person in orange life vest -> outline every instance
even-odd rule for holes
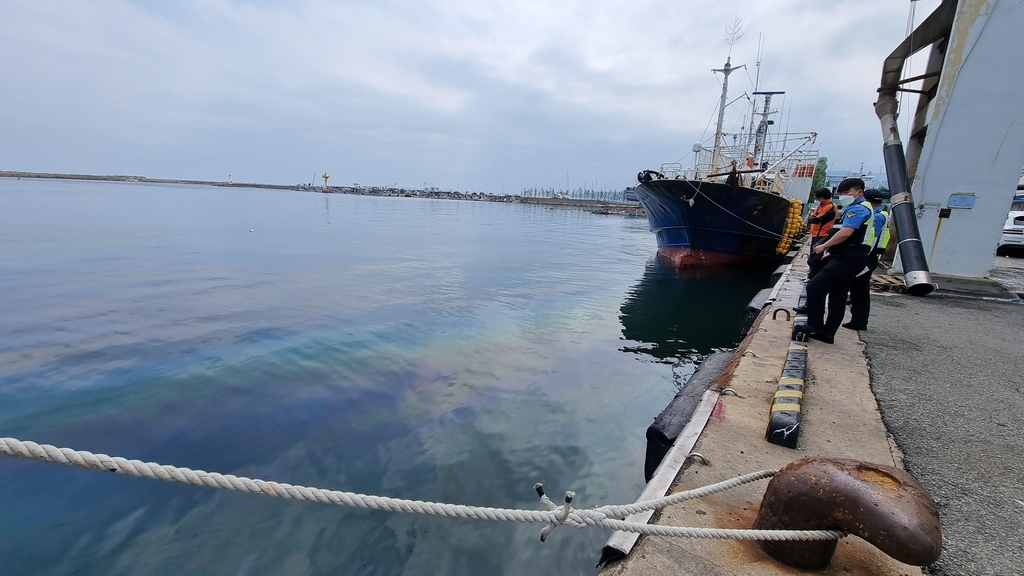
[[[813,251],[814,247],[824,242],[834,233],[833,226],[837,213],[836,207],[832,200],[831,192],[826,188],[820,188],[814,192],[818,205],[810,215],[807,220],[811,230],[811,251],[808,258],[808,265],[809,269],[806,280],[810,280],[820,269],[822,265],[822,256]]]
[[[828,237],[828,231],[831,227],[836,215],[835,205],[833,204],[831,192],[826,188],[819,188],[815,193],[815,197],[818,202],[818,205],[808,218],[807,222],[810,225],[812,244],[819,243]]]

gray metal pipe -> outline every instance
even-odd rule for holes
[[[875,104],[875,111],[880,121],[884,139],[883,154],[889,188],[892,194],[890,212],[899,240],[898,248],[904,271],[904,280],[910,295],[923,296],[932,292],[935,288],[927,263],[909,184],[905,154],[896,123],[898,107],[895,89],[880,91],[878,100]]]

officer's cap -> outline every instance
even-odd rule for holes
[[[869,201],[881,201],[888,200],[891,196],[890,192],[886,191],[881,191],[877,189],[869,189],[864,191],[863,196],[865,200]]]

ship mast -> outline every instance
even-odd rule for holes
[[[755,76],[753,90],[755,95],[758,91],[760,86],[760,72],[763,49],[763,37],[759,34]],[[756,109],[756,97],[751,99],[751,111],[750,122],[746,144],[748,150],[754,141],[755,133],[755,118],[757,114]]]
[[[756,130],[754,148],[753,154],[755,165],[760,165],[762,156],[764,151],[765,142],[769,126],[773,124],[773,121],[769,120],[771,99],[773,95],[784,94],[784,92],[778,91],[773,91],[769,92],[754,92],[755,98],[758,94],[764,96],[764,107],[762,112],[760,113],[761,119]]]
[[[713,72],[718,72],[723,73],[722,93],[719,108],[719,112],[714,144],[710,173],[715,173],[719,172],[719,158],[721,154],[721,149],[723,133],[724,115],[727,104],[728,83],[729,75],[736,70],[745,66],[731,67],[731,56],[729,56],[723,69],[713,69]]]
[[[714,72],[721,72],[724,76],[717,124],[711,164],[711,173],[718,173],[718,163],[723,132],[724,116],[727,100],[728,82],[729,76],[733,70],[731,66],[731,55],[727,60],[723,69],[715,69]]]

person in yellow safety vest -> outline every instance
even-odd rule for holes
[[[870,309],[870,279],[879,262],[879,256],[886,250],[890,237],[890,219],[888,211],[883,207],[883,201],[889,198],[889,193],[873,189],[864,191],[864,199],[869,202],[873,213],[873,224],[865,236],[863,243],[870,247],[868,263],[858,276],[854,278],[850,288],[850,298],[851,318],[850,322],[843,324],[844,328],[855,330],[866,330]]]

